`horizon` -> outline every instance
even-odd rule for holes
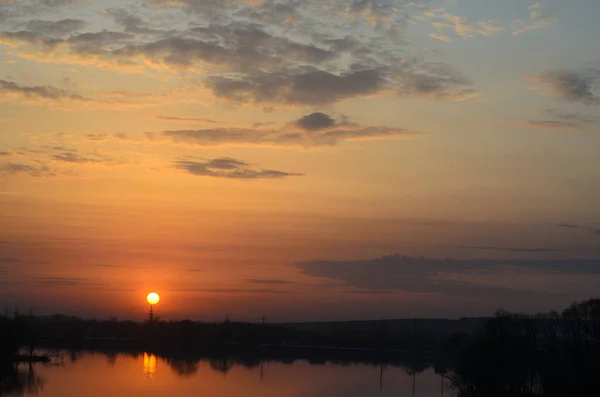
[[[548,0],[348,0],[0,0],[0,306],[31,308],[35,314],[54,310],[80,316],[144,319],[147,312],[146,294],[154,290],[162,296],[155,313],[161,318],[244,319],[311,320],[486,317],[501,308],[514,312],[536,313],[557,310],[597,295],[600,279],[600,55],[599,2]]]
[[[303,324],[322,323],[320,324],[333,323],[342,323],[390,321],[407,321],[422,320],[445,321],[457,321],[479,319],[485,319],[494,317],[496,312],[506,311],[502,307],[498,309],[486,316],[433,317],[404,317],[392,318],[358,319],[320,320],[276,321],[268,321],[266,315],[264,324],[269,325]],[[60,316],[69,319],[73,318],[83,321],[96,321],[103,322],[107,321],[143,323],[148,320],[148,315],[137,318],[121,318],[116,316],[100,317],[88,317],[56,312],[51,314],[45,313],[26,312],[18,312],[18,316],[27,317],[50,318],[56,316]],[[156,321],[165,322],[183,322],[187,321],[210,324],[219,324],[224,322],[224,318],[220,319],[182,318],[171,318],[158,316]],[[233,323],[263,324],[263,317],[256,319],[240,319],[234,318],[229,320]],[[534,316],[538,314],[550,313],[552,311],[541,313],[506,312],[517,315]],[[8,312],[8,318],[14,318],[15,312]],[[0,316],[5,317],[7,314],[1,313]],[[562,310],[556,310],[560,313]]]

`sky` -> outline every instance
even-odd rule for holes
[[[155,310],[162,319],[224,319],[285,321],[482,316],[501,308],[530,313],[564,308],[574,301],[592,297],[600,291],[600,49],[597,0],[301,0],[0,0],[0,305],[47,314],[58,312],[89,317],[144,318],[148,309],[144,296],[155,289],[163,298]]]

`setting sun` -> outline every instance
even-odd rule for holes
[[[160,297],[157,293],[153,292],[152,292],[147,295],[147,301],[150,305],[154,305],[160,302]]]

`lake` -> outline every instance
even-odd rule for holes
[[[309,362],[305,360],[269,361],[254,360],[234,361],[223,359],[204,359],[197,361],[176,360],[145,353],[136,354],[79,352],[81,353],[67,353],[54,365],[35,364],[30,372],[28,365],[20,365],[21,382],[29,387],[23,395],[36,395],[44,397],[120,397],[139,396],[150,397],[179,396],[183,397],[192,396],[231,397],[243,396],[284,397],[337,397],[402,396],[435,397],[452,395],[449,385],[432,367],[420,366],[417,373],[406,366],[351,363]]]

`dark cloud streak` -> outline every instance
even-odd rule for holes
[[[176,169],[184,170],[192,175],[231,179],[279,179],[291,176],[302,176],[302,174],[285,172],[274,170],[258,170],[251,168],[250,164],[237,159],[227,158],[220,158],[204,161],[197,161],[181,160],[175,161],[174,165]]]
[[[600,79],[600,69],[589,69],[581,72],[565,70],[553,71],[545,73],[535,78],[535,81],[545,84],[548,88],[549,92],[560,99],[570,102],[577,102],[589,105],[596,105],[600,104],[600,98],[594,92]]]
[[[505,247],[483,246],[465,246],[461,248],[464,248],[478,250],[494,251],[509,252],[534,253],[541,253],[562,252],[567,252],[572,250],[567,249],[549,248],[523,248]]]
[[[256,284],[277,285],[288,285],[295,284],[294,282],[285,280],[271,279],[247,279],[243,282],[250,284]]]
[[[316,261],[297,263],[296,265],[304,274],[343,282],[347,286],[367,290],[386,291],[404,291],[424,293],[462,294],[475,293],[484,293],[489,286],[482,286],[477,284],[460,282],[452,279],[456,275],[472,273],[482,273],[494,275],[500,275],[505,274],[507,267],[523,272],[539,274],[551,274],[555,273],[591,276],[600,276],[600,259],[596,260],[477,260],[413,258],[404,256],[393,255],[370,260],[342,261]],[[497,291],[504,290],[506,294],[508,289],[501,287],[497,287]]]

